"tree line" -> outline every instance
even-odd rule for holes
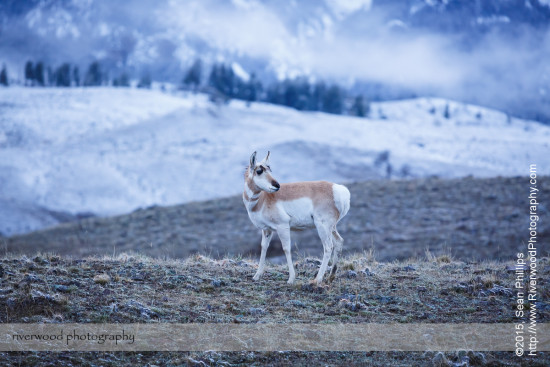
[[[27,61],[24,70],[24,85],[29,86],[46,86],[67,87],[90,86],[97,86],[104,85],[108,79],[106,73],[102,72],[99,61],[92,62],[89,66],[86,72],[82,76],[80,71],[79,66],[68,63],[64,63],[56,68],[49,66],[46,67],[43,62],[37,62]]]
[[[203,62],[198,58],[183,75],[180,87],[187,90],[207,93],[213,101],[226,103],[232,99],[244,100],[250,103],[259,101],[286,106],[303,111],[320,111],[335,114],[346,114],[363,117],[369,115],[369,103],[362,95],[350,96],[341,86],[320,81],[311,82],[307,77],[300,77],[273,82],[265,87],[254,72],[249,75],[237,74],[232,66],[222,63],[216,63],[211,66],[209,72],[205,72]],[[111,78],[99,61],[93,61],[82,75],[78,65],[64,63],[57,67],[45,66],[43,62],[37,62],[27,61],[24,69],[24,86],[45,86],[68,87],[111,85],[117,87],[130,87],[130,77],[125,71]],[[144,72],[136,85],[140,88],[151,88],[152,79],[149,73]],[[9,80],[6,67],[4,64],[0,72],[0,85],[8,86]]]
[[[251,73],[246,80],[236,74],[231,65],[220,63],[212,65],[207,79],[203,81],[203,68],[201,60],[196,60],[185,75],[181,84],[186,88],[193,91],[201,90],[211,94],[211,99],[225,102],[231,99],[240,99],[248,102],[261,101],[286,106],[305,111],[320,111],[335,114],[348,114],[363,117],[367,116],[369,112],[369,104],[361,94],[350,99],[344,89],[336,84],[327,84],[323,81],[311,82],[306,77],[301,77],[276,81],[265,87],[261,81],[256,77],[255,73]]]

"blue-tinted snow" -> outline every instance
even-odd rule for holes
[[[300,111],[257,102],[248,107],[241,100],[219,105],[211,103],[205,95],[170,95],[150,90],[103,88],[43,89],[11,87],[0,90],[0,232],[7,234],[19,233],[55,224],[58,220],[47,211],[76,213],[91,212],[100,215],[120,214],[151,205],[167,205],[227,196],[240,193],[243,185],[242,176],[250,154],[256,149],[261,157],[270,149],[273,173],[281,182],[324,179],[342,182],[386,177],[388,164],[378,162],[382,152],[388,151],[394,179],[405,173],[410,177],[437,175],[442,177],[514,175],[527,175],[530,162],[539,164],[539,174],[550,174],[550,127],[535,122],[516,119],[497,111],[440,99],[419,99],[371,104],[371,119],[366,119]],[[449,118],[444,117],[448,108]]]

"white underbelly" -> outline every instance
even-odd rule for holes
[[[290,226],[290,230],[301,230],[315,227],[314,220],[314,208],[312,200],[309,198],[301,198],[296,200],[284,201],[279,201],[275,206],[270,208],[273,212],[265,209],[256,212],[252,211],[248,208],[248,214],[250,219],[255,226],[260,229],[271,229],[275,230],[281,226]]]
[[[314,227],[314,222],[313,218],[314,208],[312,200],[309,198],[301,198],[295,200],[287,201],[283,201],[278,205],[280,210],[289,218],[289,222],[291,229],[300,230]]]

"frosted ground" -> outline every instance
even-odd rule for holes
[[[359,181],[386,176],[390,164],[392,178],[429,176],[456,177],[471,175],[481,177],[527,175],[529,163],[538,163],[538,174],[550,174],[550,127],[536,122],[516,119],[494,110],[438,99],[428,98],[371,104],[370,119],[331,115],[317,112],[301,112],[288,108],[256,102],[249,107],[241,100],[219,105],[209,102],[207,96],[187,94],[172,95],[152,90],[97,88],[47,89],[12,87],[0,89],[0,232],[6,235],[22,233],[52,225],[81,213],[100,215],[114,215],[153,205],[167,205],[223,197],[241,192],[243,171],[253,150],[261,156],[271,149],[271,165],[275,177],[282,181],[326,179],[340,182]],[[449,118],[444,116],[448,104]]]

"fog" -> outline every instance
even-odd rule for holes
[[[168,16],[163,17],[170,28],[178,29],[182,40],[191,36],[198,38],[213,46],[216,58],[249,56],[266,61],[269,68],[280,78],[307,74],[336,80],[342,83],[359,82],[373,82],[401,86],[420,94],[437,95],[495,107],[510,113],[546,120],[550,117],[550,35],[548,24],[531,28],[528,22],[516,24],[506,16],[479,16],[473,20],[483,27],[483,32],[471,30],[469,23],[459,32],[440,32],[430,29],[409,26],[403,21],[393,18],[395,12],[383,8],[379,12],[370,1],[326,2],[325,8],[319,6],[311,9],[309,3],[287,7],[267,2],[234,1],[232,5],[218,6],[219,1],[195,1],[186,3],[174,2],[169,5]],[[300,18],[284,16],[293,9],[305,11]]]
[[[94,59],[101,59],[115,71],[124,69],[136,74],[147,70],[160,79],[177,83],[194,59],[201,58],[208,64],[218,61],[239,62],[247,71],[254,71],[263,78],[290,78],[303,75],[339,83],[349,88],[373,83],[406,89],[416,94],[440,96],[497,108],[511,114],[550,122],[550,36],[548,22],[550,11],[547,1],[506,1],[508,8],[498,2],[486,1],[475,7],[456,2],[347,0],[343,1],[264,1],[242,0],[134,1],[130,3],[123,1],[91,0],[86,2],[46,1],[15,14],[3,9],[4,17],[0,42],[0,60],[22,69],[22,63],[28,58],[41,58],[52,64],[68,61],[84,64]]]

